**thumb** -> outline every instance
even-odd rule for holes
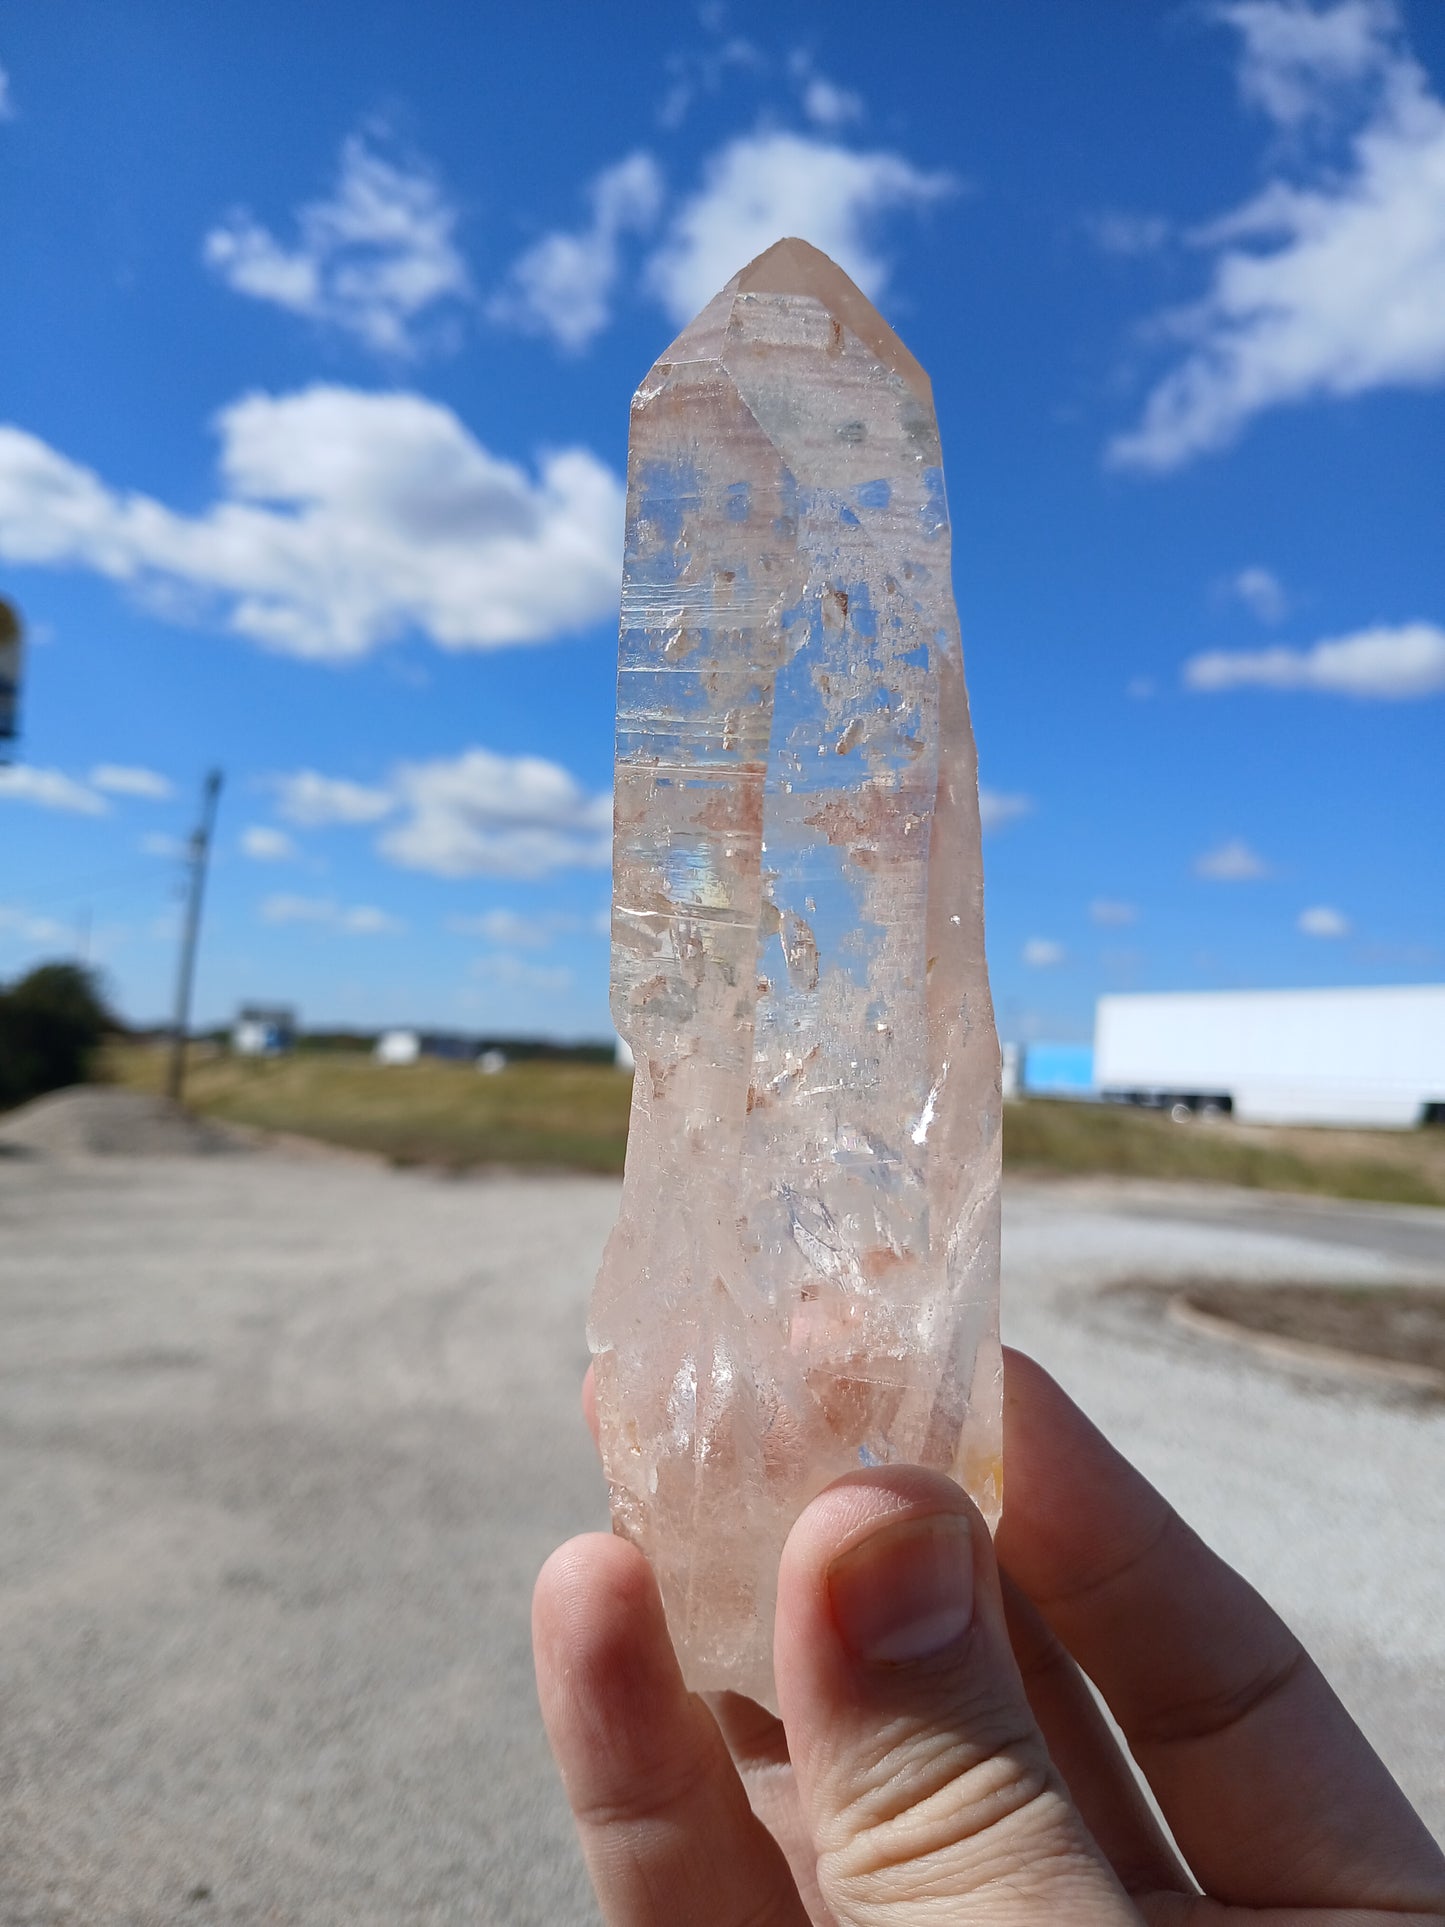
[[[1140,1921],[1070,1800],[1031,1713],[1007,1635],[993,1546],[982,1518],[958,1486],[940,1474],[896,1467],[855,1475],[833,1485],[805,1510],[789,1536],[781,1565],[775,1655],[782,1718],[818,1860],[819,1887],[842,1927],[909,1927],[925,1919],[1007,1923],[1059,1919],[1092,1927]]]

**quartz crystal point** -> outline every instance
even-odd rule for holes
[[[993,1520],[1000,1504],[1000,1356],[997,1337],[1000,1064],[985,964],[976,764],[950,578],[950,535],[929,379],[847,275],[807,243],[785,239],[752,262],[688,326],[647,375],[632,404],[617,714],[612,1010],[637,1060],[623,1198],[593,1297],[589,1335],[614,1525],[650,1558],[689,1686],[735,1689],[773,1706],[772,1625],[780,1548],[801,1507],[837,1476],[861,1466],[913,1461],[952,1473]]]

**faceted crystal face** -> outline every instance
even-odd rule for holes
[[[816,249],[784,240],[743,270],[658,361],[633,400],[618,684],[612,1005],[637,1062],[622,1209],[594,1293],[589,1331],[614,1525],[650,1557],[689,1685],[738,1690],[771,1705],[773,1603],[782,1542],[802,1506],[835,1478],[860,1466],[909,1461],[947,1470],[997,1517],[1001,1370],[997,1336],[1000,1062],[985,967],[976,767],[950,576],[950,536],[929,380],[859,290]]]

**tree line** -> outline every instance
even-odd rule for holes
[[[87,1080],[104,1037],[121,1027],[107,1007],[96,974],[77,963],[57,962],[39,965],[0,990],[0,1109],[12,1107],[46,1092]]]

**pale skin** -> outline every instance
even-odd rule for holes
[[[775,1657],[782,1721],[734,1695],[705,1702],[684,1689],[648,1564],[629,1543],[601,1534],[574,1539],[551,1556],[536,1584],[534,1638],[542,1710],[606,1927],[954,1927],[954,1923],[1150,1923],[1152,1927],[1404,1927],[1445,1922],[1445,1858],[1298,1641],[1251,1587],[1209,1550],[1035,1363],[1008,1354],[1005,1409],[1006,1508],[995,1551],[980,1515],[950,1480],[915,1468],[884,1468],[841,1480],[808,1506],[789,1537],[781,1563]],[[1155,1820],[1083,1679],[1087,1673],[1106,1701],[1172,1830],[1176,1852]]]

